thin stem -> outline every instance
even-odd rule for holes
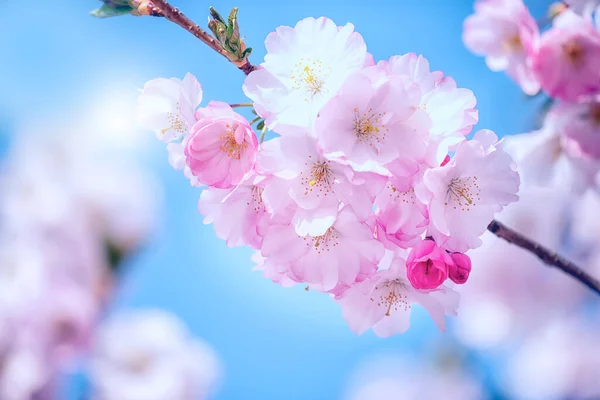
[[[232,104],[230,104],[228,105],[232,108],[245,107],[252,107],[253,105],[253,103],[236,103]]]
[[[266,134],[267,128],[266,124],[265,124],[262,129],[261,132],[260,143],[263,143]]]
[[[497,236],[536,255],[541,261],[550,266],[556,267],[588,287],[597,294],[600,294],[600,281],[589,274],[576,265],[562,257],[556,253],[527,238],[494,219],[488,226],[488,230]]]
[[[250,121],[250,125],[252,125],[257,122],[261,119],[263,118],[259,116],[258,116],[256,117],[252,120]]]
[[[167,0],[152,0],[153,5],[159,9],[160,13],[159,15],[176,24],[192,34],[206,44],[216,52],[229,60],[227,53],[219,42],[176,8],[169,4]],[[241,63],[231,62],[235,65],[247,75],[251,72],[256,69],[246,58]]]

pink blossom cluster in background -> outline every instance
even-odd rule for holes
[[[538,25],[521,0],[483,0],[475,3],[475,14],[468,17],[464,24],[464,42],[474,53],[485,56],[490,70],[504,70],[526,94],[547,96],[549,106],[539,130],[505,137],[505,149],[517,163],[522,180],[518,203],[509,205],[497,218],[517,231],[572,260],[596,277],[600,277],[600,226],[598,222],[600,154],[600,34],[597,21],[599,1],[571,1],[551,6],[549,26]],[[463,305],[453,333],[460,342],[484,358],[494,355],[496,365],[500,360],[506,372],[497,375],[498,383],[511,398],[532,399],[597,398],[600,394],[600,386],[596,377],[598,354],[597,329],[600,322],[597,304],[585,287],[567,279],[558,271],[546,268],[536,257],[487,233],[481,247],[470,254],[474,264],[485,263],[485,268],[474,270],[463,292]]]
[[[455,315],[459,298],[454,285],[466,283],[472,264],[466,253],[482,245],[481,237],[496,213],[517,199],[520,179],[513,161],[493,131],[478,130],[470,141],[466,137],[478,120],[475,96],[440,71],[431,71],[427,60],[422,56],[411,53],[376,62],[352,24],[341,26],[326,18],[306,18],[293,27],[281,26],[267,36],[265,61],[247,77],[242,90],[250,98],[256,118],[250,122],[235,110],[237,106],[212,100],[203,108],[201,85],[191,73],[183,79],[157,79],[147,83],[139,99],[139,120],[167,144],[171,166],[182,170],[194,186],[204,186],[198,208],[207,223],[213,223],[217,235],[231,246],[246,245],[256,250],[255,259],[264,276],[284,286],[302,284],[311,289],[330,294],[342,306],[344,316],[353,331],[361,333],[371,328],[381,337],[406,331],[412,304],[424,306],[441,329],[445,328],[445,315]],[[279,135],[271,140],[259,141],[251,125],[258,123]]]
[[[550,27],[542,32],[521,0],[480,0],[475,3],[475,13],[465,20],[463,38],[467,47],[476,54],[484,56],[488,67],[495,71],[504,71],[518,83],[526,94],[535,95],[541,90],[554,101],[540,130],[525,135],[510,137],[505,145],[519,166],[519,171],[524,182],[536,185],[553,185],[560,184],[582,193],[587,187],[596,187],[600,168],[600,141],[596,140],[600,132],[600,32],[595,19],[598,2],[593,0],[571,0],[566,2],[569,6],[554,6],[549,14],[553,18]]]
[[[145,336],[149,343],[134,337],[139,327],[120,324],[109,319],[106,326],[100,321],[115,294],[119,276],[116,272],[122,262],[142,246],[154,228],[158,191],[153,179],[134,163],[103,157],[98,147],[89,146],[81,136],[28,134],[23,133],[16,140],[0,168],[0,373],[0,398],[6,400],[61,399],[61,375],[76,370],[81,360],[93,353],[96,366],[90,376],[94,386],[94,399],[121,400],[132,397],[105,391],[103,387],[110,384],[111,390],[133,390],[136,378],[118,363],[131,365],[131,357],[139,357],[138,373],[153,372],[154,353],[166,358],[165,347],[174,349],[160,368],[178,372],[167,385],[170,389],[176,381],[192,392],[179,396],[156,392],[137,395],[136,400],[192,399],[207,398],[217,370],[212,351],[188,341],[174,316],[145,312],[127,314],[128,322],[152,325],[155,337]],[[120,337],[108,346],[103,338],[116,328]],[[126,343],[128,336],[139,345],[139,349],[117,347]],[[113,366],[109,375],[103,371],[109,363]],[[136,384],[148,388],[146,379]]]

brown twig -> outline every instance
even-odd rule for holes
[[[581,268],[552,251],[529,239],[494,219],[488,226],[488,230],[497,236],[536,255],[542,261],[546,264],[557,268],[576,279],[596,293],[600,295],[600,281],[581,269]]]
[[[231,61],[222,46],[217,40],[186,16],[178,9],[169,4],[167,0],[152,0],[153,5],[160,10],[160,15],[159,15],[176,24],[192,34],[206,44],[212,49],[226,58],[247,75],[251,72],[257,68],[246,59],[241,62],[235,62]]]

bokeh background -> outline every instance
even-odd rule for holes
[[[244,75],[182,29],[162,19],[127,16],[102,20],[87,15],[99,1],[31,1],[1,0],[0,9],[0,147],[2,155],[16,136],[38,131],[51,135],[70,129],[83,138],[91,132],[102,132],[102,139],[115,144],[157,177],[162,189],[158,228],[137,255],[127,260],[127,270],[114,307],[157,307],[172,311],[182,318],[193,334],[206,340],[219,353],[225,371],[216,399],[342,399],[356,369],[377,355],[410,354],[417,358],[435,355],[437,346],[452,347],[452,338],[438,330],[423,312],[413,313],[413,325],[407,334],[383,340],[368,332],[359,337],[350,331],[343,320],[339,306],[321,294],[297,288],[284,289],[263,278],[259,272],[252,272],[251,250],[242,248],[230,249],[214,235],[212,226],[205,226],[196,210],[200,189],[191,187],[183,175],[169,166],[163,144],[135,124],[136,97],[146,81],[159,77],[182,77],[188,72],[194,73],[203,86],[204,99],[240,103],[246,100],[241,90]],[[408,52],[423,53],[433,68],[454,77],[460,87],[471,88],[477,97],[480,121],[476,128],[490,128],[502,136],[526,131],[536,125],[536,113],[543,99],[528,99],[506,75],[489,71],[482,60],[467,51],[461,40],[463,19],[474,11],[472,0],[379,0],[367,1],[345,0],[285,2],[272,0],[238,1],[173,0],[188,16],[203,25],[211,5],[223,13],[237,5],[242,33],[254,51],[250,59],[258,64],[264,55],[264,37],[279,25],[292,25],[307,16],[327,16],[341,25],[351,21],[364,38],[376,60]],[[544,15],[550,2],[542,0],[525,1],[536,18]],[[488,365],[473,365],[481,380],[489,380],[494,370]],[[73,384],[70,389],[74,398],[79,385]]]

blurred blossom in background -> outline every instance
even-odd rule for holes
[[[162,19],[125,17],[96,20],[87,14],[99,4],[95,1],[29,3],[7,0],[0,2],[0,90],[0,390],[0,400],[96,399],[101,400],[292,399],[392,400],[403,399],[600,399],[600,316],[597,299],[586,288],[522,250],[486,233],[482,247],[469,253],[474,266],[468,282],[462,286],[459,316],[449,320],[449,331],[441,334],[422,309],[413,311],[410,332],[382,340],[369,331],[358,337],[347,328],[338,305],[317,292],[276,286],[253,270],[250,249],[227,247],[197,212],[198,190],[168,164],[163,145],[136,124],[136,99],[145,82],[158,76],[181,78],[190,71],[201,81],[205,98],[235,103],[247,102],[241,90],[244,75],[187,33]],[[573,111],[554,104],[543,124],[538,123],[547,99],[542,95],[529,98],[521,91],[535,92],[528,77],[490,71],[482,59],[470,53],[463,42],[463,22],[473,11],[473,1],[312,1],[289,4],[271,0],[237,3],[227,0],[217,5],[224,12],[237,5],[246,42],[255,49],[251,59],[257,65],[264,55],[264,38],[279,25],[291,25],[308,16],[326,16],[341,24],[353,22],[377,60],[408,52],[424,53],[434,70],[442,70],[477,96],[480,125],[495,130],[518,163],[523,181],[519,200],[497,218],[518,231],[576,261],[596,276],[600,276],[600,231],[597,162],[581,155],[589,149],[576,133],[565,140],[563,121]],[[198,23],[205,20],[210,3],[195,0],[172,0]],[[532,15],[542,20],[551,1],[525,1]]]

